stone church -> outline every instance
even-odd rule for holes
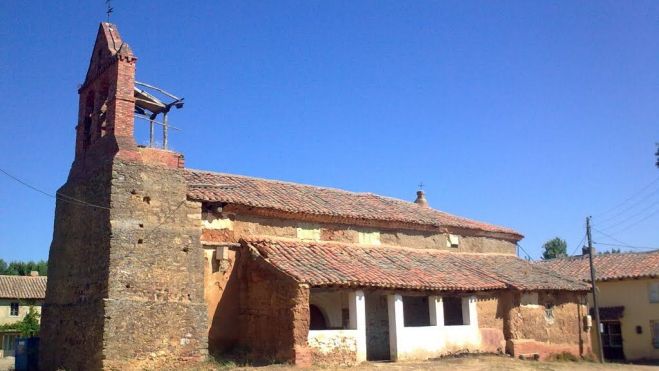
[[[135,80],[136,57],[113,24],[101,23],[85,78],[79,90],[79,114],[76,129],[75,157],[67,180],[58,192],[46,297],[43,309],[40,361],[42,369],[89,370],[191,365],[209,356],[240,352],[251,359],[307,365],[349,365],[368,360],[426,359],[457,352],[488,352],[544,358],[553,353],[568,352],[581,356],[590,352],[589,323],[584,303],[588,285],[516,258],[516,244],[523,236],[514,230],[459,217],[431,208],[421,191],[413,203],[378,195],[185,168],[182,154],[153,146],[138,146],[134,137],[135,114],[164,107],[137,88]]]

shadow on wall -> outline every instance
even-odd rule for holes
[[[235,256],[234,266],[230,273],[213,317],[209,331],[209,353],[215,356],[224,353],[232,352],[237,344],[239,339],[240,327],[239,314],[240,316],[240,281],[237,273],[239,269],[234,269],[238,264],[240,257],[238,252]],[[213,269],[215,272],[215,264]]]

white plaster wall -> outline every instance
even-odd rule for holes
[[[318,292],[312,291],[311,293],[309,302],[317,307],[322,311],[326,318],[328,326],[334,328],[340,328],[343,326],[342,319],[342,311],[344,308],[348,309],[347,293],[339,292]]]
[[[308,345],[312,348],[316,349],[322,353],[326,354],[334,351],[337,349],[348,349],[355,352],[357,351],[357,342],[358,330],[310,330],[308,336]]]
[[[466,349],[471,351],[480,349],[481,345],[480,331],[478,327],[476,297],[463,298],[463,314],[466,324],[458,326],[444,326],[443,305],[441,297],[433,296],[429,297],[429,309],[431,326],[415,327],[403,327],[403,311],[402,296],[397,294],[388,296],[390,320],[390,343],[392,360],[402,360],[425,359],[440,356],[455,351]]]

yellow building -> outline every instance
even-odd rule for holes
[[[603,349],[606,359],[635,361],[642,360],[659,360],[659,251],[643,253],[600,254],[594,257],[600,314]],[[541,265],[561,273],[590,282],[590,269],[587,255],[574,257],[561,258],[540,262]],[[592,337],[594,350],[598,352],[597,337],[593,327]],[[591,294],[588,301],[591,314],[593,314]]]
[[[41,312],[41,308],[45,295],[47,278],[39,275],[35,271],[31,276],[14,276],[0,275],[0,326],[13,324],[22,320],[29,311],[29,307],[34,307],[36,311]],[[15,330],[2,330],[0,327],[0,358],[14,355],[14,342],[18,334]]]

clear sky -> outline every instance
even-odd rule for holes
[[[112,20],[138,57],[137,78],[162,87],[185,98],[185,108],[171,114],[171,123],[185,130],[172,133],[172,147],[186,155],[186,166],[375,193],[413,201],[418,184],[423,181],[431,207],[459,215],[511,227],[527,236],[520,244],[536,259],[540,256],[542,243],[556,235],[567,240],[571,252],[583,236],[585,216],[593,214],[595,227],[628,245],[659,246],[659,170],[654,165],[655,143],[659,138],[659,3],[647,1],[256,1],[113,1]],[[105,19],[105,1],[7,1],[0,1],[0,167],[34,186],[52,193],[65,182],[73,156],[78,101],[77,86],[83,81],[99,22]],[[27,188],[0,174],[0,259],[46,259],[52,235],[55,200]],[[620,243],[595,231],[596,242]],[[144,133],[144,123],[137,120],[138,132]]]

